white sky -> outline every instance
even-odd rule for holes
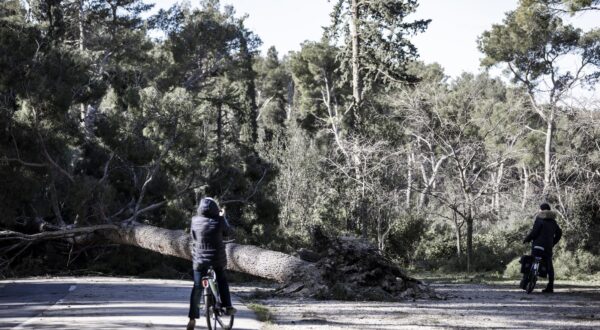
[[[446,74],[455,77],[463,72],[477,72],[479,68],[479,59],[483,56],[477,49],[476,38],[495,23],[501,23],[505,12],[516,8],[518,0],[419,0],[420,5],[413,18],[433,19],[427,31],[413,38],[413,42],[418,48],[421,60],[427,63],[438,62],[444,67]],[[245,25],[263,40],[263,51],[274,45],[281,56],[292,50],[299,50],[301,43],[306,40],[319,40],[322,33],[322,27],[330,24],[329,14],[332,4],[326,0],[221,0],[221,3],[233,5],[239,15],[249,14]],[[572,23],[587,30],[592,27],[600,27],[600,12],[571,18]],[[166,8],[179,1],[175,0],[146,0],[155,3],[158,8]],[[191,1],[192,6],[196,6],[200,1]]]

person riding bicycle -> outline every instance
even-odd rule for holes
[[[523,243],[527,243],[532,242],[532,255],[542,257],[546,263],[548,275],[548,283],[546,287],[542,292],[547,293],[552,293],[554,289],[554,270],[552,260],[552,247],[558,243],[562,236],[562,231],[556,220],[556,213],[550,209],[550,205],[546,203],[542,203],[540,206],[540,211],[537,213],[533,227],[524,240]],[[525,280],[525,276],[522,282],[522,287]]]
[[[195,325],[195,319],[199,318],[199,305],[203,289],[201,283],[202,277],[207,275],[208,270],[211,266],[214,270],[218,279],[218,288],[222,302],[222,306],[225,310],[225,314],[232,315],[237,311],[232,306],[228,283],[224,271],[227,261],[225,247],[223,237],[229,235],[231,228],[224,214],[224,210],[220,210],[218,205],[214,199],[206,197],[202,199],[199,204],[196,216],[192,217],[191,224],[192,252],[193,262],[194,284],[191,295],[190,302],[188,330],[194,329]]]

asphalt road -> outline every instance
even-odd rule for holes
[[[188,319],[189,297],[192,283],[187,281],[153,280],[118,278],[56,278],[52,279],[39,279],[0,281],[0,329],[153,329],[184,329]],[[261,323],[257,321],[254,313],[241,304],[240,300],[233,297],[234,305],[238,310],[233,329],[261,329]],[[195,329],[202,329],[206,327],[203,319],[199,319]]]

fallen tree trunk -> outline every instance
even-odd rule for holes
[[[275,281],[283,285],[276,291],[280,293],[329,299],[394,300],[409,298],[438,298],[432,290],[421,282],[408,276],[398,267],[382,256],[377,249],[364,240],[349,237],[331,238],[319,234],[317,238],[320,251],[318,262],[309,262],[290,255],[249,245],[227,244],[227,269]],[[163,254],[191,260],[190,236],[181,230],[170,230],[142,224],[138,224],[104,232],[104,236],[111,241],[116,243],[136,246]]]
[[[289,255],[280,252],[263,249],[256,246],[228,243],[227,248],[227,269],[275,281],[283,284],[291,280],[294,274],[305,268],[310,268],[310,263]],[[115,243],[136,246],[163,254],[192,260],[190,235],[181,230],[171,230],[143,224],[137,224],[124,227],[119,230],[112,230],[102,233],[106,238]]]
[[[430,288],[419,281],[406,275],[400,268],[380,254],[378,250],[367,241],[351,237],[329,237],[316,230],[314,239],[317,252],[310,252],[312,263],[287,254],[250,245],[227,244],[227,269],[271,280],[282,285],[275,293],[327,299],[358,300],[382,300],[391,301],[409,298],[439,298]],[[83,242],[77,237],[95,240],[99,238],[114,243],[135,246],[162,254],[192,260],[190,235],[181,230],[171,230],[144,224],[131,223],[127,225],[105,225],[48,232],[30,235],[13,232],[0,232],[0,240],[18,240],[25,241],[66,238],[74,242]]]

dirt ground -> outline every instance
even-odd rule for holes
[[[546,283],[541,283],[531,295],[517,288],[517,281],[505,281],[491,284],[457,284],[443,283],[431,284],[436,291],[446,296],[444,300],[413,300],[395,303],[326,301],[284,299],[278,298],[254,299],[254,302],[265,306],[272,315],[272,319],[265,329],[410,329],[414,328],[429,329],[600,329],[600,283],[579,283],[557,282],[555,294],[544,294],[540,292]],[[238,287],[234,290],[243,295],[251,291],[251,287]]]

